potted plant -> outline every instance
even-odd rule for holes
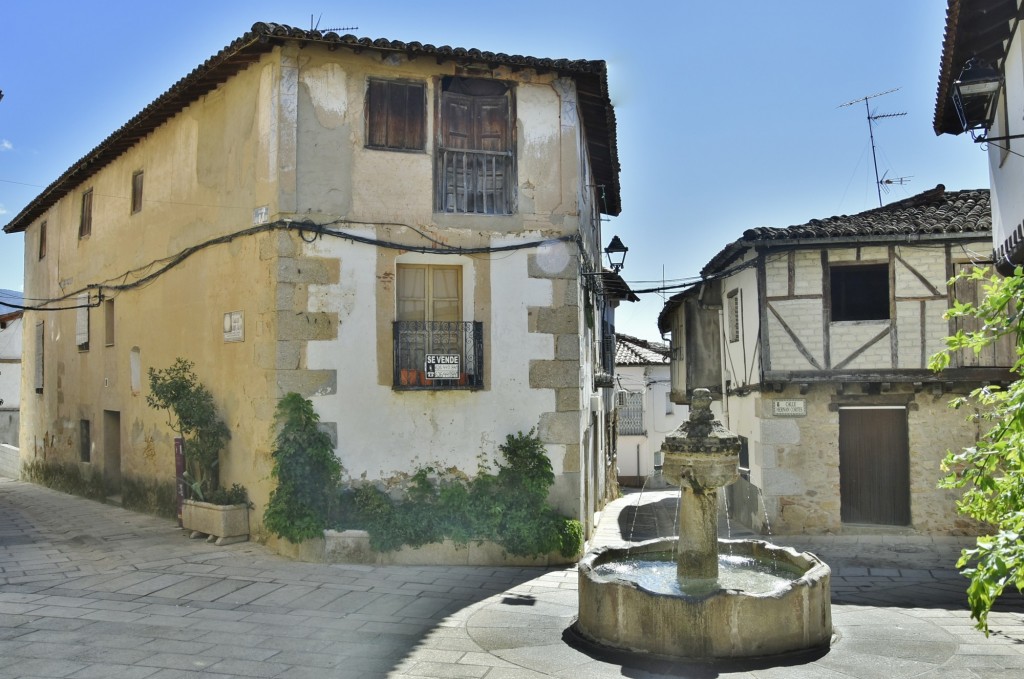
[[[230,431],[218,414],[210,391],[198,381],[191,361],[178,357],[170,368],[158,370],[151,367],[148,372],[150,391],[146,398],[148,406],[168,411],[168,425],[182,441],[185,461],[184,484],[185,496],[182,502],[181,525],[191,531],[192,538],[207,536],[209,540],[221,544],[247,540],[249,503],[244,487],[234,484],[230,490],[221,488],[219,481],[219,456],[230,436]]]

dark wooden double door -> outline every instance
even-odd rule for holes
[[[906,408],[839,408],[839,462],[842,523],[906,526],[911,522],[910,505],[909,455],[907,413]]]

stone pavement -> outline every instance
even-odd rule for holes
[[[69,496],[25,483],[0,479],[0,679],[40,677],[104,678],[255,677],[592,677],[895,678],[906,677],[995,678],[1024,677],[1024,607],[1018,598],[991,616],[992,633],[988,639],[974,629],[963,601],[964,579],[950,568],[962,541],[905,536],[895,539],[869,535],[803,538],[797,546],[812,549],[832,565],[834,642],[829,651],[782,661],[722,664],[672,663],[630,658],[580,646],[566,633],[576,613],[576,573],[573,568],[543,569],[483,567],[380,567],[292,562],[250,542],[220,547],[189,539],[173,522]],[[665,492],[626,496],[605,509],[594,543],[620,542],[623,535],[671,531],[664,520],[654,527],[651,518],[671,509],[673,500]]]

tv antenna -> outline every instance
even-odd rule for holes
[[[322,17],[322,12],[316,19],[315,24],[313,15],[311,13],[310,22],[310,32],[319,30],[323,33],[358,30],[358,26],[343,27],[319,29],[319,24]]]
[[[889,179],[879,178],[875,143],[873,133],[873,125],[876,120],[905,116],[907,112],[879,114],[871,110],[869,106],[869,100],[883,96],[902,89],[898,87],[889,90],[870,95],[841,104],[837,107],[847,107],[863,101],[865,105],[870,137],[876,187],[880,207],[882,207],[882,184],[903,184],[907,182],[908,178]]]

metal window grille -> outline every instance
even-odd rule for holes
[[[645,435],[644,422],[644,391],[627,391],[620,394],[618,406],[618,434],[623,435]]]
[[[459,213],[494,214],[512,214],[512,153],[441,148],[440,154],[438,207],[441,211]]]
[[[412,390],[467,389],[479,389],[483,387],[483,324],[479,322],[396,321],[393,326],[394,342],[394,365],[393,384],[395,388]],[[454,371],[449,375],[438,377],[446,371]],[[457,360],[457,364],[450,361]]]

